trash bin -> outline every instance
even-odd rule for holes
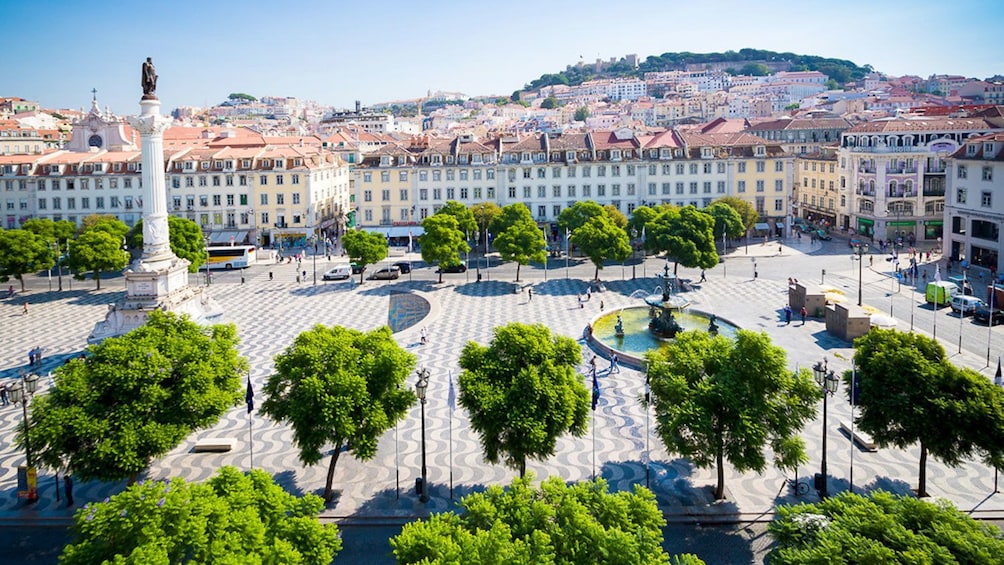
[[[824,307],[820,307],[816,309],[815,316],[817,318],[823,318],[824,316]]]

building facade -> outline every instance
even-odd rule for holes
[[[1004,227],[1004,132],[968,138],[948,161],[947,178],[947,201],[945,207],[944,221],[947,228],[944,237],[946,255],[956,261],[966,260],[972,265],[986,268],[999,272],[1004,268],[1004,259],[1001,252],[1001,232]]]

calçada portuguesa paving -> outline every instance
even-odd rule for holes
[[[399,345],[414,353],[431,374],[426,411],[426,437],[431,500],[422,505],[413,490],[421,468],[420,409],[418,402],[399,426],[383,435],[376,458],[366,462],[340,457],[335,476],[336,499],[324,512],[324,517],[353,520],[403,520],[449,509],[455,500],[486,485],[510,482],[514,471],[484,462],[478,440],[460,406],[452,415],[447,402],[449,374],[457,375],[460,350],[468,340],[487,343],[494,327],[510,322],[543,323],[559,334],[579,338],[585,325],[604,310],[642,305],[631,293],[656,287],[663,262],[652,258],[643,266],[609,266],[600,273],[607,288],[579,309],[576,297],[585,290],[593,268],[584,264],[566,271],[562,262],[552,263],[545,282],[541,268],[523,267],[522,282],[533,284],[533,298],[514,292],[513,272],[491,269],[479,283],[474,272],[445,275],[440,285],[432,268],[422,268],[396,281],[322,282],[319,277],[329,262],[319,257],[317,285],[312,284],[312,261],[302,263],[309,280],[296,283],[296,265],[260,265],[248,270],[243,286],[237,273],[217,274],[210,290],[225,312],[223,321],[236,323],[241,340],[240,352],[249,359],[257,406],[274,357],[313,324],[342,325],[368,331],[393,320]],[[667,455],[641,405],[645,378],[639,371],[623,367],[619,373],[606,374],[607,361],[599,362],[601,397],[585,437],[561,437],[554,456],[527,465],[538,478],[556,475],[573,482],[601,474],[616,491],[649,484],[669,520],[723,521],[769,519],[776,504],[817,499],[814,491],[797,498],[787,486],[786,475],[770,466],[763,474],[739,473],[726,466],[726,501],[714,503],[715,469],[698,469],[682,458]],[[708,280],[687,294],[696,309],[714,313],[745,328],[765,331],[788,352],[790,366],[807,368],[825,356],[838,372],[850,367],[851,345],[827,334],[820,319],[779,324],[778,309],[786,302],[787,284],[778,265],[797,265],[819,246],[806,243],[783,247],[753,245],[748,255],[759,258],[759,276],[754,279],[749,259],[741,250],[708,274]],[[28,350],[39,345],[44,351],[40,392],[51,385],[44,375],[84,349],[91,328],[124,292],[122,278],[101,281],[103,289],[95,292],[93,281],[72,281],[72,290],[49,291],[45,279],[32,279],[28,293],[0,302],[4,338],[0,342],[0,378],[10,383],[26,365]],[[255,412],[250,420],[244,405],[234,407],[213,428],[199,431],[148,469],[145,480],[181,476],[189,480],[205,480],[224,464],[246,469],[252,464],[249,437],[253,437],[253,462],[294,493],[322,492],[328,459],[310,468],[300,464],[290,431]],[[870,453],[852,445],[838,427],[852,418],[843,390],[829,400],[828,441],[829,491],[836,494],[849,488],[852,453],[855,490],[882,489],[906,495],[916,485],[919,450],[886,448]],[[14,430],[23,421],[20,406],[0,406],[0,520],[67,520],[73,512],[55,500],[55,480],[51,471],[39,474],[40,501],[28,506],[17,500],[17,466],[24,463],[24,452],[13,445]],[[963,510],[985,518],[1004,515],[1003,495],[994,495],[995,471],[975,461],[953,469],[928,459],[928,491],[934,496],[947,498]],[[802,479],[820,470],[822,411],[803,431],[810,462],[798,470]],[[126,483],[77,483],[74,496],[78,506],[119,492]],[[198,438],[236,438],[236,449],[227,453],[193,453]],[[984,361],[965,353],[952,361],[983,369]],[[856,278],[857,270],[830,270],[830,280]],[[585,376],[591,352],[585,347],[580,372]],[[419,331],[427,326],[430,343],[421,345]],[[698,279],[697,271],[681,269],[681,277]],[[23,300],[30,300],[30,314],[22,315]],[[646,473],[646,446],[651,452]]]

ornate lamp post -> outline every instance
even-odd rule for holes
[[[20,372],[21,376],[21,382],[8,385],[7,389],[9,400],[15,404],[21,403],[23,413],[24,433],[26,453],[26,465],[29,474],[33,471],[30,438],[29,433],[30,427],[27,410],[27,404],[33,396],[37,389],[39,377],[34,374],[25,374],[23,368]],[[38,498],[37,489],[33,488],[29,485],[27,498],[28,502],[35,502]]]
[[[859,274],[858,297],[858,305],[862,306],[862,284],[863,262],[863,258],[868,252],[868,245],[864,243],[854,246],[854,255],[857,256],[859,263]]]
[[[817,362],[812,368],[815,380],[820,387],[823,394],[823,417],[822,440],[822,455],[821,470],[820,474],[816,476],[815,483],[815,488],[819,491],[821,498],[828,497],[827,480],[827,414],[828,397],[836,392],[838,384],[838,378],[832,370],[828,370],[828,361],[824,358],[823,362]]]
[[[422,451],[421,460],[421,478],[417,488],[421,503],[424,503],[429,501],[427,482],[426,449],[426,434],[425,409],[429,376],[429,370],[423,367],[417,372],[418,380],[416,383],[416,393],[421,403],[421,447]]]

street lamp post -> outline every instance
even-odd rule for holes
[[[417,489],[419,496],[421,502],[425,503],[429,501],[427,482],[426,449],[426,434],[425,409],[429,375],[429,370],[424,367],[417,372],[418,380],[416,383],[416,393],[421,403],[421,447],[422,451],[421,460],[421,478]]]
[[[823,395],[823,417],[822,440],[822,453],[821,472],[816,478],[815,483],[815,487],[819,492],[820,496],[824,498],[828,496],[827,481],[827,413],[828,397],[836,392],[838,383],[838,379],[833,371],[828,369],[828,361],[824,358],[823,362],[817,362],[813,367],[813,372],[816,383],[819,385]]]
[[[859,274],[858,297],[858,305],[861,306],[863,301],[862,295],[863,258],[868,252],[868,245],[864,243],[854,246],[854,253],[857,257],[859,262]]]
[[[312,257],[313,265],[313,274],[312,272],[313,280],[313,285],[317,285],[317,279],[316,275],[317,273],[316,269],[317,247],[317,237],[316,233],[312,236],[313,242],[313,253]]]
[[[59,292],[63,290],[61,271],[60,248],[58,240],[54,242],[50,242],[50,248],[54,249],[55,259],[57,270],[58,288]]]
[[[9,400],[15,404],[21,403],[23,413],[23,420],[26,455],[26,467],[30,475],[32,468],[32,457],[30,439],[29,433],[30,427],[27,410],[27,406],[37,389],[38,381],[39,377],[34,374],[26,374],[22,368],[21,372],[21,382],[8,386],[7,389]],[[28,494],[27,498],[28,502],[35,502],[38,498],[37,489],[31,488],[29,484]]]

